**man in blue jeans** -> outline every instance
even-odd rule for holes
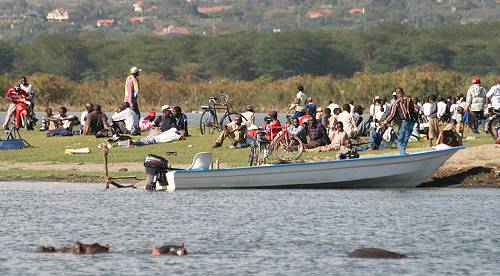
[[[383,124],[386,125],[390,124],[393,120],[397,118],[399,122],[399,128],[397,142],[397,146],[399,151],[401,155],[406,155],[406,150],[407,144],[412,133],[415,123],[419,124],[417,120],[418,116],[418,112],[414,103],[410,97],[404,97],[404,92],[402,88],[396,88],[396,100],[391,107],[390,114],[386,120]]]

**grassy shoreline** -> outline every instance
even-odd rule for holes
[[[107,139],[98,139],[92,136],[52,137],[46,137],[46,132],[32,131],[28,132],[20,130],[22,137],[34,147],[19,150],[3,151],[0,157],[0,181],[25,180],[80,182],[102,182],[104,173],[102,151],[97,147],[101,143],[105,143]],[[189,165],[196,153],[204,151],[212,152],[213,160],[218,159],[222,167],[234,167],[247,165],[248,149],[228,149],[229,142],[221,148],[215,149],[211,147],[219,134],[218,132],[212,135],[201,135],[196,128],[192,128],[190,137],[185,140],[168,143],[129,148],[112,148],[109,157],[110,166],[114,166],[110,173],[114,176],[136,176],[140,178],[146,177],[142,165],[146,155],[151,153],[166,157],[173,167]],[[492,138],[483,133],[476,136],[474,140],[467,140],[463,142],[466,147],[473,147],[492,143]],[[336,152],[327,152],[325,153],[304,153],[301,157],[303,161],[330,159],[335,158]],[[91,152],[87,154],[64,155],[64,149],[89,147]],[[427,149],[427,141],[409,143],[409,150]],[[371,152],[361,152],[362,155],[383,154],[389,154],[397,151],[391,150]],[[175,155],[169,154],[175,151]]]

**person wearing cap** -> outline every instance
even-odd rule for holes
[[[22,89],[21,89],[20,85],[16,85],[16,86],[9,89],[8,90],[5,95],[5,98],[9,101],[9,105],[6,114],[5,120],[3,126],[4,129],[7,129],[11,119],[16,115],[16,116],[17,118],[16,110],[16,104],[21,100],[25,99],[26,95],[26,92]],[[15,119],[20,121],[20,117]]]
[[[149,131],[152,125],[152,124],[156,117],[156,113],[153,109],[152,111],[149,111],[146,117],[141,118],[139,122],[139,127],[141,131]]]
[[[240,115],[236,115],[233,121],[225,125],[224,129],[214,144],[213,148],[221,147],[226,137],[228,137],[234,141],[232,146],[237,147],[238,145],[242,146],[242,145],[246,144],[246,137],[247,129],[246,124],[244,124]]]
[[[390,107],[392,107],[392,105],[396,102],[397,98],[397,94],[396,91],[393,91],[392,94],[392,99],[390,101]]]
[[[478,134],[478,127],[481,120],[483,118],[484,110],[486,103],[486,95],[487,93],[484,87],[480,86],[481,82],[479,78],[476,76],[471,79],[472,84],[467,91],[466,102],[468,110],[473,113],[473,127],[472,132]]]
[[[163,105],[162,108],[162,115],[158,116],[154,121],[152,126],[157,130],[160,132],[164,132],[175,126],[175,121],[172,114],[172,110],[169,105]]]
[[[121,106],[113,116],[112,114],[112,122],[113,122],[112,126],[116,133],[125,133],[123,134],[133,133],[134,126],[138,125],[138,115],[130,108],[130,104],[127,102],[123,102]]]
[[[130,70],[130,74],[127,78],[125,84],[125,89],[124,102],[125,102],[129,103],[130,107],[131,110],[135,112],[138,116],[140,116],[140,112],[138,107],[138,103],[137,99],[139,91],[139,83],[138,78],[139,74],[142,70],[136,67],[132,67]],[[138,125],[135,126],[138,128]]]
[[[255,116],[254,109],[252,105],[247,105],[246,107],[246,111],[243,113],[242,114],[243,118],[245,119],[244,122],[247,126],[247,128],[255,124]]]

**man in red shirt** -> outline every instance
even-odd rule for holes
[[[271,119],[271,122],[267,125],[266,126],[267,133],[267,138],[270,140],[274,139],[281,130],[282,130],[280,121],[278,119],[278,115],[277,111],[272,111],[268,113],[268,114]]]
[[[26,92],[18,85],[14,87],[9,89],[6,93],[5,98],[9,101],[9,105],[8,109],[6,113],[6,117],[3,126],[4,129],[7,129],[10,121],[12,117],[16,112],[16,104],[23,100],[26,96]],[[16,120],[19,121],[20,119],[20,113],[19,115],[19,119],[16,113]]]

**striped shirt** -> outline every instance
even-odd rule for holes
[[[391,109],[390,113],[386,121],[388,123],[392,122],[397,116],[401,121],[406,120],[415,120],[419,117],[417,116],[418,112],[416,108],[416,107],[411,99],[412,98],[405,98],[407,97],[396,100],[392,106]]]

